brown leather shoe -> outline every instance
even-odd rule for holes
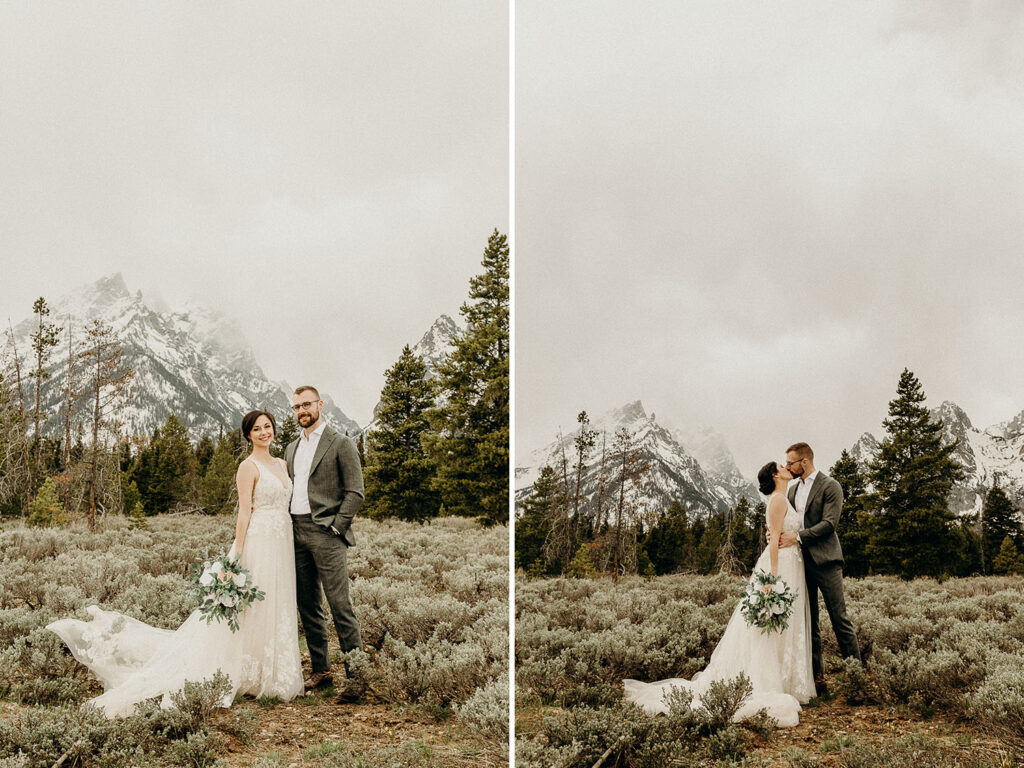
[[[317,689],[333,684],[333,674],[329,671],[314,672],[310,677],[304,681],[304,687],[306,691]]]

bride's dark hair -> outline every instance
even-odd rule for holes
[[[775,490],[775,481],[774,476],[778,470],[778,466],[776,462],[772,461],[763,466],[758,473],[757,477],[759,485],[759,489],[762,494],[768,496]]]
[[[276,436],[276,421],[274,417],[270,412],[262,410],[254,410],[245,414],[242,419],[241,426],[241,433],[243,437],[247,442],[251,442],[250,438],[250,434],[256,422],[260,416],[266,416],[269,420]]]

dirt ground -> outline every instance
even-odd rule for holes
[[[411,707],[399,707],[381,703],[337,704],[335,690],[329,687],[288,702],[265,703],[246,697],[230,710],[219,710],[211,717],[211,725],[228,740],[228,752],[219,756],[231,766],[249,766],[268,753],[279,753],[288,767],[303,768],[320,764],[315,756],[304,757],[305,751],[325,744],[343,744],[356,751],[369,753],[383,745],[395,746],[410,742],[426,746],[440,765],[457,767],[495,768],[509,764],[500,747],[467,729],[452,717],[438,722],[430,713]],[[235,724],[249,712],[256,725],[254,733],[247,738],[240,737]]]

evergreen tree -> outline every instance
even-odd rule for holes
[[[586,544],[581,544],[578,549],[570,565],[566,575],[573,578],[593,578],[597,573],[589,548]]]
[[[554,558],[548,559],[545,547],[551,527],[552,521],[559,513],[562,501],[561,496],[561,485],[553,468],[545,465],[541,469],[530,496],[522,501],[523,512],[517,519],[515,525],[515,562],[517,568],[522,568],[534,575],[539,575],[558,572],[558,562],[557,553]]]
[[[953,538],[955,554],[951,559],[951,566],[950,575],[958,577],[964,577],[978,574],[982,572],[981,559],[981,542],[980,535],[976,527],[977,520],[975,515],[966,515],[953,522]]]
[[[717,570],[718,554],[725,540],[725,515],[721,513],[714,513],[709,516],[704,526],[699,539],[696,544],[696,560],[697,570],[704,575]]]
[[[894,573],[906,579],[924,575],[937,577],[950,572],[951,561],[957,546],[951,534],[955,515],[949,508],[947,500],[953,484],[964,477],[963,468],[951,457],[958,444],[942,445],[942,421],[933,421],[924,403],[925,395],[918,379],[909,370],[903,369],[897,389],[897,397],[889,403],[889,417],[883,422],[888,433],[869,465],[869,478],[875,490],[868,499],[872,507],[872,535],[866,549],[876,573]]]
[[[378,519],[392,517],[404,520],[422,522],[438,515],[441,497],[433,487],[433,466],[424,454],[422,442],[430,427],[425,413],[433,405],[432,388],[426,377],[427,369],[424,361],[405,344],[399,359],[386,373],[374,428],[366,437],[366,497],[363,509],[368,516]]]
[[[852,577],[862,577],[868,575],[870,568],[867,552],[869,534],[868,529],[869,522],[865,508],[867,494],[866,479],[855,460],[845,448],[829,473],[842,486],[844,498],[839,523],[838,534],[840,538],[845,562],[844,569],[845,574]]]
[[[67,524],[67,518],[56,486],[52,478],[46,478],[32,502],[30,506],[29,524],[35,526],[63,526]]]
[[[993,572],[1000,575],[1011,574],[1019,574],[1024,573],[1024,556],[1022,556],[1013,539],[1008,534],[1002,541],[999,551],[993,561]]]
[[[160,430],[157,426],[147,444],[141,444],[128,471],[127,481],[135,483],[140,495],[142,504],[147,514],[156,514],[164,510],[158,503],[157,477],[156,472],[160,434]]]
[[[156,456],[153,482],[151,488],[151,500],[156,510],[160,512],[168,511],[178,504],[196,502],[198,494],[198,463],[186,430],[176,416],[172,412],[160,431],[159,440],[155,446]]]
[[[207,514],[231,514],[237,509],[237,498],[236,475],[238,467],[247,455],[247,445],[241,435],[240,429],[236,429],[222,435],[215,449],[200,483],[200,501]]]
[[[215,443],[208,435],[204,435],[197,444],[195,452],[200,476],[204,475],[215,450]]]
[[[44,297],[40,297],[33,303],[33,311],[37,319],[37,329],[31,336],[33,350],[36,355],[36,366],[29,374],[35,381],[34,434],[33,432],[34,450],[32,465],[32,478],[30,484],[34,490],[39,484],[41,465],[41,423],[47,419],[41,408],[41,394],[44,381],[51,376],[47,366],[52,350],[58,343],[62,328],[45,320],[50,315],[50,309]]]
[[[432,431],[424,434],[424,445],[435,469],[433,484],[451,515],[475,516],[485,524],[506,523],[508,519],[509,423],[509,252],[506,237],[495,230],[489,239],[482,262],[485,272],[471,279],[469,299],[459,310],[468,324],[465,334],[455,342],[454,350],[436,369],[441,404],[427,413]]]
[[[1021,535],[1021,528],[1018,511],[1004,491],[996,484],[987,493],[983,504],[981,518],[981,555],[985,573],[992,573],[994,568],[994,558],[1000,550],[1003,541],[1008,536],[1016,541]]]
[[[301,430],[294,416],[290,413],[278,426],[275,436],[274,442],[271,448],[272,455],[280,458],[284,458],[286,447],[295,439],[299,436]],[[360,452],[360,458],[365,466],[365,457]],[[362,440],[359,441],[360,449],[362,446]]]
[[[644,548],[656,574],[660,575],[679,572],[695,567],[695,551],[692,534],[688,521],[688,516],[685,508],[679,500],[674,500],[667,509],[660,514],[655,524],[651,529],[644,544]]]
[[[4,378],[0,365],[0,514],[20,514],[24,503],[25,485],[25,474],[22,425],[21,415],[18,408],[17,396],[14,391],[9,380]]]

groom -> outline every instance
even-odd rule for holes
[[[359,625],[349,596],[349,580],[347,568],[347,549],[356,544],[350,525],[363,500],[364,486],[359,456],[354,441],[328,427],[321,417],[323,403],[315,387],[301,385],[293,394],[293,410],[303,432],[286,447],[285,458],[294,485],[290,508],[293,524],[298,609],[310,653],[312,672],[304,687],[309,690],[333,683],[328,654],[328,638],[321,588],[328,602],[343,653],[362,647]],[[361,696],[347,688],[340,701],[357,701]]]
[[[843,492],[839,482],[815,469],[813,451],[807,443],[800,442],[788,447],[786,454],[786,467],[798,481],[791,486],[788,493],[789,501],[803,518],[803,528],[797,532],[781,532],[779,542],[780,548],[799,543],[802,548],[810,609],[812,640],[812,665],[815,685],[820,695],[826,691],[821,654],[818,595],[820,590],[843,657],[860,658],[859,647],[852,623],[847,617],[843,587],[843,555],[836,532],[843,500]]]

